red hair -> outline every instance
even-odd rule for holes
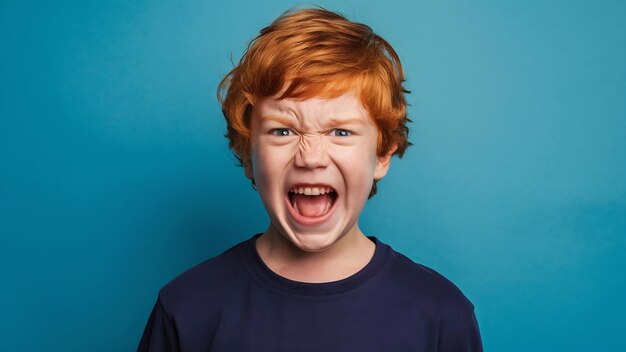
[[[244,168],[249,166],[251,147],[250,112],[255,103],[264,98],[283,92],[280,98],[303,98],[319,97],[332,98],[356,88],[364,107],[368,110],[379,130],[377,154],[382,157],[394,149],[393,154],[401,157],[408,146],[407,105],[404,94],[409,92],[402,87],[404,76],[399,57],[389,43],[364,24],[352,22],[337,13],[318,8],[288,11],[279,17],[253,40],[237,66],[229,72],[219,84],[218,95],[227,124],[227,135],[230,147]],[[370,197],[377,191],[375,181]]]

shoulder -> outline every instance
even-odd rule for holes
[[[415,262],[406,256],[396,251],[389,247],[389,254],[387,262],[387,270],[384,271],[386,276],[385,280],[393,287],[415,300],[423,303],[423,307],[432,307],[432,313],[436,315],[448,313],[452,314],[473,315],[474,306],[458,287],[448,279],[434,269]]]
[[[234,246],[217,256],[207,260],[187,270],[173,279],[159,290],[159,300],[165,309],[170,312],[174,312],[184,310],[195,305],[199,302],[206,301],[219,301],[226,298],[230,290],[242,280],[237,280],[247,274],[242,263],[242,258],[246,253],[246,248],[251,240],[247,240]]]
[[[395,251],[389,247],[389,252],[385,281],[386,286],[392,287],[400,301],[409,302],[406,307],[418,316],[434,323],[433,328],[437,333],[440,349],[446,351],[482,351],[482,345],[478,326],[474,312],[474,306],[458,287],[445,277],[433,269],[421,264],[416,263],[404,255]]]

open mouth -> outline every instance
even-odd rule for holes
[[[332,187],[326,186],[295,186],[289,190],[288,195],[289,203],[296,213],[307,218],[319,218],[329,213],[337,198],[337,193]]]

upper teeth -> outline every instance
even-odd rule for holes
[[[289,191],[297,194],[312,195],[317,195],[329,193],[335,191],[330,187],[294,187]]]

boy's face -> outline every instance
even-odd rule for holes
[[[387,172],[391,154],[381,157],[377,155],[378,129],[367,111],[352,92],[332,99],[313,98],[302,100],[266,98],[254,106],[251,120],[252,136],[251,165],[246,167],[246,175],[254,178],[257,188],[271,221],[271,230],[285,237],[299,249],[309,252],[317,252],[328,248],[345,236],[359,233],[357,221],[370,192],[373,180],[382,178]]]

